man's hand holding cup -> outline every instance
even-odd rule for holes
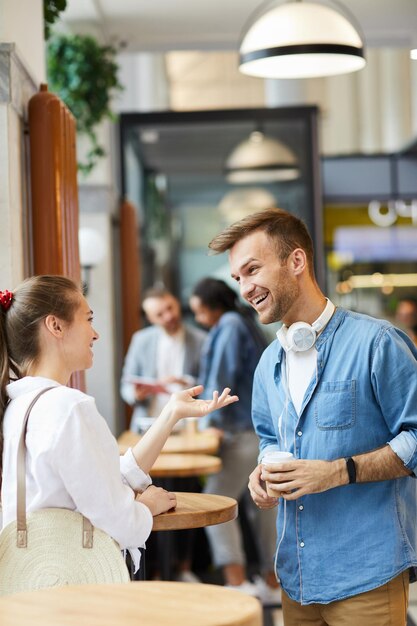
[[[279,489],[279,484],[286,481],[279,481],[274,480],[274,474],[282,472],[281,465],[294,460],[293,453],[282,451],[271,451],[265,453],[261,460],[262,468],[261,478],[266,482],[266,491],[268,496],[278,498],[282,493]]]

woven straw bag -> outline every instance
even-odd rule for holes
[[[46,388],[39,393],[31,403],[25,415],[17,453],[17,520],[7,525],[0,533],[0,595],[8,594],[70,584],[119,583],[126,583],[130,580],[127,568],[118,545],[111,537],[101,530],[93,527],[90,521],[75,511],[57,508],[40,509],[26,515],[26,470],[25,466],[26,448],[25,440],[28,420],[31,409],[40,396],[51,388]]]

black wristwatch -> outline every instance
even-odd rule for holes
[[[354,461],[352,457],[349,457],[345,458],[346,465],[349,478],[349,484],[357,483],[356,482],[356,466]]]

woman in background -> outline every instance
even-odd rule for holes
[[[221,472],[208,478],[204,491],[240,499],[247,495],[248,476],[257,464],[258,448],[258,439],[254,431],[251,418],[251,398],[254,372],[263,351],[267,344],[262,333],[250,316],[249,310],[239,304],[238,295],[223,281],[212,278],[204,278],[194,287],[190,302],[196,321],[210,330],[203,349],[200,376],[206,398],[220,385],[232,386],[239,397],[239,403],[216,410],[200,422],[200,427],[210,427],[221,431],[222,443],[220,453],[222,464]],[[254,577],[254,584],[247,580],[242,537],[238,520],[206,528],[215,565],[222,568],[225,584],[235,589],[258,596],[265,604],[275,604],[280,598],[271,556],[275,551],[276,536],[275,523],[276,514],[274,510],[259,512],[248,497],[250,510],[248,514],[254,523],[253,536],[258,545],[263,577]]]

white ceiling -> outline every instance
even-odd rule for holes
[[[79,22],[91,22],[101,30],[106,41],[123,46],[129,51],[211,50],[236,50],[242,30],[253,12],[260,6],[262,0],[67,0],[67,9],[63,15],[64,20],[75,25]],[[409,47],[413,38],[417,36],[417,0],[344,0],[343,4],[355,17],[361,26],[368,46],[387,47]]]

